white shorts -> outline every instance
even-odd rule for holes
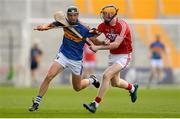
[[[95,61],[84,61],[83,63],[83,67],[86,68],[94,68],[95,66]]]
[[[131,53],[129,54],[110,54],[109,57],[109,66],[110,66],[115,63],[116,63],[120,64],[122,68],[126,68],[130,63],[131,59]]]
[[[153,68],[163,68],[163,63],[161,59],[151,59],[151,64]]]
[[[73,74],[77,75],[81,75],[82,73],[82,61],[81,60],[79,61],[69,59],[66,57],[60,52],[61,53],[58,53],[54,61],[58,62],[60,64],[65,68],[67,68],[71,70]]]

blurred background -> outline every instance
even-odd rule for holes
[[[63,34],[62,29],[55,29],[41,32],[32,30],[34,27],[38,25],[54,21],[53,16],[54,12],[61,10],[61,11],[65,11],[69,6],[73,5],[78,7],[80,11],[80,20],[91,27],[96,27],[101,21],[100,14],[101,8],[107,5],[112,4],[119,8],[118,17],[127,21],[130,25],[132,33],[134,50],[133,54],[133,59],[130,65],[130,67],[122,71],[122,77],[131,82],[137,82],[143,86],[147,86],[151,73],[151,62],[150,55],[151,53],[150,44],[156,40],[156,35],[160,36],[161,41],[165,47],[165,53],[162,53],[162,59],[164,64],[160,80],[154,75],[152,82],[152,86],[165,85],[173,85],[180,86],[180,11],[180,0],[0,0],[0,86],[16,86],[25,87],[38,86],[45,76],[48,69],[55,57],[62,40]],[[108,51],[100,51],[96,53],[96,65],[94,72],[100,80],[101,79],[102,73],[108,65]],[[63,85],[69,85],[70,83],[71,71],[66,70],[60,75],[59,75],[53,80],[52,85],[58,86]],[[38,59],[39,66],[33,75],[31,71],[31,65],[32,49],[35,44],[38,48],[39,56]]]

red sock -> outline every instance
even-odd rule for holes
[[[96,97],[95,100],[98,104],[99,103],[101,102],[101,98],[100,97]]]
[[[132,89],[132,84],[128,83],[128,87],[125,89],[130,90]]]

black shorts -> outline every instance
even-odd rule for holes
[[[31,70],[34,70],[38,68],[38,63],[34,61],[31,61]]]

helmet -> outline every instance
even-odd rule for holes
[[[73,6],[70,6],[67,10],[67,20],[70,25],[74,25],[77,24],[78,20],[78,18],[76,19],[71,19],[73,18],[69,16],[74,15],[79,15],[79,11],[77,7]]]
[[[67,10],[67,14],[71,13],[75,13],[79,14],[79,12],[78,8],[74,6],[70,6]]]
[[[116,16],[119,9],[118,10],[115,6],[111,5],[109,5],[104,7],[103,7],[101,11],[101,16],[104,20],[105,23],[109,24],[109,21],[110,23],[112,19]]]

